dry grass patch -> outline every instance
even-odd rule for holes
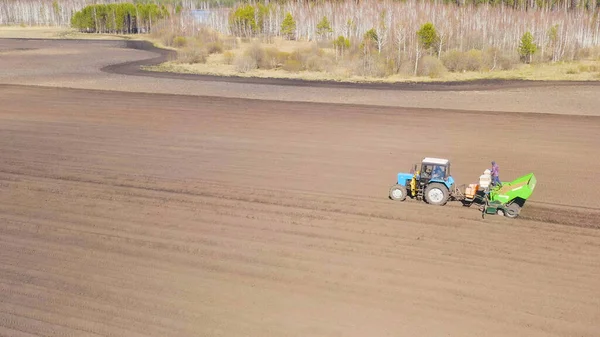
[[[591,70],[600,65],[598,61],[592,61],[575,63],[545,64],[522,65],[511,70],[499,71],[461,72],[463,73],[444,72],[439,76],[432,76],[435,72],[431,73],[427,76],[414,76],[397,74],[386,77],[363,76],[355,75],[341,68],[336,68],[331,72],[303,71],[300,62],[293,60],[288,60],[281,69],[252,69],[243,73],[237,72],[235,66],[227,65],[222,62],[222,55],[213,55],[206,64],[196,64],[192,65],[184,64],[167,63],[159,66],[147,68],[146,70],[216,75],[223,76],[234,76],[268,78],[279,78],[346,82],[361,83],[425,82],[440,81],[468,81],[482,79],[509,79],[557,81],[562,80],[585,81],[600,81],[600,72],[582,72],[578,71],[580,64],[585,69]],[[566,73],[570,69],[576,69],[577,73],[571,74]]]

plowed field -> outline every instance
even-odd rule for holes
[[[556,115],[271,101],[231,98],[5,85],[0,86],[0,336],[552,336],[600,336],[600,231],[599,190],[594,182],[600,138],[600,117],[570,115]],[[460,183],[474,183],[492,159],[498,161],[504,181],[533,171],[539,183],[520,219],[487,216],[484,220],[476,209],[450,204],[441,208],[414,201],[397,203],[386,198],[397,174],[425,155],[451,158],[454,178]]]

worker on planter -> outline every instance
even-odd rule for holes
[[[501,183],[499,177],[499,167],[494,160],[491,162],[492,166],[491,172],[492,180],[492,184],[495,185],[501,185]]]
[[[489,196],[490,189],[489,188],[492,181],[491,171],[488,169],[486,169],[479,179],[479,189],[482,194],[478,194],[483,197],[483,202],[485,203]],[[483,204],[480,208],[481,211],[483,211],[485,206]]]

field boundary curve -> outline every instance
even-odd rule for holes
[[[296,79],[270,78],[211,75],[152,71],[141,69],[145,66],[155,66],[166,62],[175,60],[178,52],[169,49],[161,48],[146,40],[77,39],[25,38],[0,38],[0,40],[45,41],[66,41],[88,43],[114,43],[126,48],[147,51],[158,55],[157,56],[139,60],[111,64],[100,68],[101,72],[123,75],[196,81],[217,82],[302,87],[313,87],[347,89],[378,90],[421,91],[441,92],[446,91],[489,91],[509,89],[519,89],[537,87],[600,86],[600,81],[542,81],[510,79],[485,79],[464,81],[412,82],[378,83],[360,83],[333,81]]]
[[[535,87],[562,86],[576,86],[587,85],[600,86],[600,81],[544,81],[489,79],[466,81],[414,82],[380,83],[357,83],[317,80],[289,79],[209,75],[167,72],[148,71],[140,68],[144,66],[152,66],[174,60],[177,55],[176,51],[157,47],[149,41],[137,40],[125,41],[127,48],[143,50],[159,54],[158,57],[137,61],[128,62],[106,66],[100,69],[105,72],[126,75],[176,79],[256,84],[305,87],[345,88],[352,89],[383,90],[418,91],[483,91],[509,89],[515,89]]]

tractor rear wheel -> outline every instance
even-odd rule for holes
[[[446,204],[449,198],[449,192],[446,186],[442,184],[438,183],[430,183],[426,188],[424,192],[425,200],[430,204],[435,205],[442,206]]]
[[[389,195],[390,199],[397,201],[403,201],[405,200],[407,195],[407,191],[406,187],[398,184],[396,184],[390,188]]]
[[[504,215],[509,218],[515,218],[519,215],[521,208],[518,204],[514,202],[507,206],[504,212]]]

